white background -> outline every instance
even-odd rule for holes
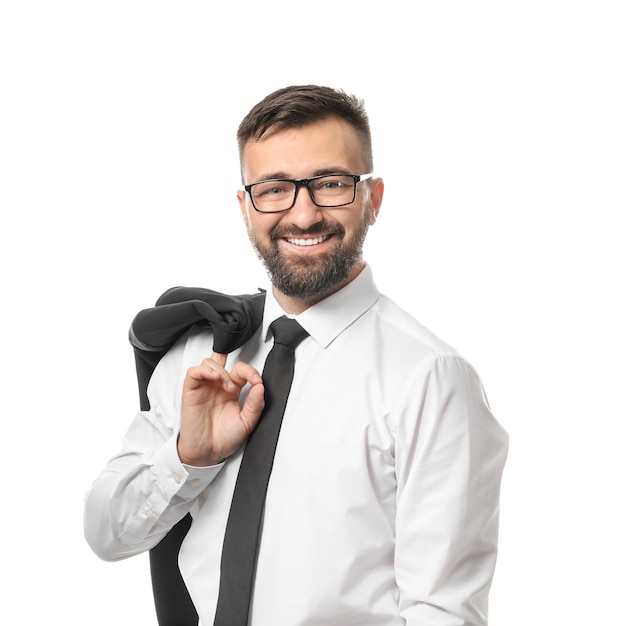
[[[494,412],[512,437],[503,486],[500,555],[491,597],[491,626],[621,625],[618,600],[620,545],[618,422],[620,418],[619,233],[621,150],[621,24],[617,2],[544,0],[451,2],[345,1],[215,3],[191,1],[14,1],[0,7],[0,169],[2,301],[2,529],[3,613],[19,624],[154,625],[147,556],[118,563],[102,563],[91,553],[82,536],[82,495],[115,450],[138,404],[132,355],[126,336],[131,318],[169,286],[184,284],[246,294],[267,281],[246,239],[234,194],[239,185],[235,132],[240,119],[262,96],[286,84],[318,83],[347,89],[366,99],[374,133],[376,174],[385,177],[386,193],[380,219],[370,232],[366,253],[379,287],[468,358],[481,374]]]

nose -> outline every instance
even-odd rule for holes
[[[294,205],[288,212],[288,217],[291,223],[302,229],[306,229],[318,222],[322,221],[323,215],[320,207],[314,204],[311,198],[309,189],[304,186],[300,186]]]

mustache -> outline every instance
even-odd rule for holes
[[[271,240],[274,241],[284,237],[298,237],[320,235],[327,235],[325,234],[344,236],[345,232],[343,226],[337,222],[332,223],[322,220],[321,222],[317,222],[307,229],[302,229],[293,225],[287,226],[275,226],[270,233]]]

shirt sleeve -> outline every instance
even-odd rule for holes
[[[199,496],[218,474],[223,465],[196,468],[184,465],[179,460],[176,444],[180,415],[180,386],[184,341],[171,349],[158,364],[148,388],[151,410],[137,413],[131,424],[122,443],[121,449],[108,463],[85,496],[84,517],[84,529],[86,540],[97,555],[104,560],[119,560],[148,550],[156,545],[174,525],[190,511]]]
[[[436,359],[408,390],[397,427],[395,451],[395,464],[398,484],[396,525],[395,574],[400,593],[400,612],[407,626],[483,626],[487,625],[488,597],[496,561],[498,533],[500,484],[508,447],[508,437],[489,410],[479,378],[470,365],[458,356],[444,356]]]

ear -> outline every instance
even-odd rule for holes
[[[372,213],[370,224],[374,224],[376,222],[381,206],[383,197],[384,189],[384,184],[382,178],[377,178],[372,180],[373,186],[370,195],[370,201],[371,205]]]
[[[238,190],[236,195],[238,200],[239,205],[246,227],[248,227],[248,210],[247,195],[245,190]]]

